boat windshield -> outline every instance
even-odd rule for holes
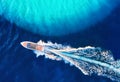
[[[28,43],[27,46],[27,48],[34,49],[36,49],[36,45],[34,44]]]

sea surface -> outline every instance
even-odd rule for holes
[[[46,42],[48,41],[55,42],[65,45],[69,45],[76,48],[79,47],[92,46],[96,47],[100,47],[104,49],[109,50],[112,52],[115,59],[120,59],[120,11],[120,7],[118,7],[112,11],[112,13],[103,20],[96,24],[82,31],[77,33],[71,34],[64,36],[54,37],[50,37],[34,34],[32,33],[19,28],[13,23],[11,23],[3,17],[1,15],[0,20],[0,82],[111,82],[113,81],[105,77],[100,77],[95,75],[87,76],[83,74],[82,73],[81,71],[74,66],[72,66],[68,64],[66,64],[62,61],[55,61],[48,59],[44,58],[44,56],[41,56],[37,58],[33,51],[23,48],[20,44],[20,42],[28,40],[27,41],[39,42],[37,41],[42,40]]]

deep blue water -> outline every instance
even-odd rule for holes
[[[6,20],[2,17],[0,17],[0,82],[87,82],[113,82],[109,79],[104,77],[94,76],[96,75],[90,76],[86,76],[82,74],[80,70],[73,66],[70,66],[69,64],[65,64],[62,60],[61,62],[49,60],[50,59],[45,59],[44,57],[40,57],[36,58],[35,54],[31,51],[24,48],[20,45],[20,42],[26,40],[36,42],[40,40],[40,39],[44,41],[50,41],[60,43],[65,45],[69,45],[73,47],[92,46],[98,46],[104,49],[111,50],[113,54],[115,59],[120,59],[120,33],[120,7],[118,7],[107,17],[102,21],[95,25],[81,32],[64,36],[58,37],[48,37],[37,35],[27,31],[25,31],[19,28],[14,24],[12,24],[8,21]]]

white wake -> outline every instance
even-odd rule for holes
[[[101,48],[97,47],[93,47],[89,46],[85,47],[73,48],[69,46],[64,46],[60,44],[50,42],[44,43],[46,42],[39,41],[38,44],[42,44],[40,43],[47,45],[51,45],[52,48],[54,48],[54,50],[50,50],[51,53],[49,54],[43,53],[39,51],[34,51],[34,53],[38,56],[36,57],[41,56],[43,56],[44,54],[45,58],[47,58],[58,61],[64,61],[71,64],[75,66],[83,72],[83,74],[87,75],[91,75],[94,74],[100,76],[105,76],[111,79],[112,80],[120,82],[120,60],[115,61],[113,57],[111,52],[110,51],[102,50]]]

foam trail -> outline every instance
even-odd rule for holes
[[[51,50],[49,51],[53,53],[51,54],[42,54],[38,51],[33,51],[38,55],[36,56],[45,55],[45,57],[50,59],[60,61],[62,60],[75,66],[82,71],[83,74],[87,75],[91,75],[95,74],[93,75],[104,76],[110,78],[111,80],[120,82],[120,60],[115,61],[110,51],[106,51],[101,49],[102,48],[96,47],[90,47],[90,46],[82,48],[72,48],[68,46],[66,47],[67,46],[63,46],[60,44],[47,43],[45,44],[50,44],[54,47],[56,47],[56,50]],[[60,49],[62,50],[59,50]]]

